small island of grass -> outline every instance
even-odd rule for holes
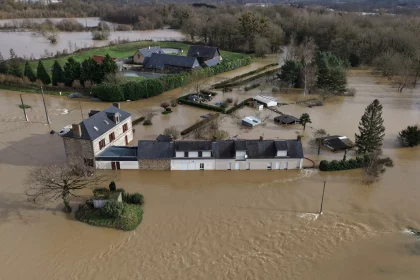
[[[93,199],[89,199],[85,204],[81,204],[75,214],[75,219],[93,226],[107,227],[127,231],[133,230],[141,223],[143,212],[141,206],[144,202],[143,195],[138,193],[130,194],[123,189],[116,189],[115,183],[113,181],[108,188],[98,188],[93,190]]]

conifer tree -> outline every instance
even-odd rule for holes
[[[24,76],[28,78],[31,82],[35,82],[37,78],[33,70],[28,61],[26,61],[25,66],[24,72]]]
[[[53,86],[57,86],[58,84],[63,82],[63,70],[61,66],[58,62],[56,59],[53,65],[52,76],[52,84]]]
[[[7,74],[12,75],[18,77],[23,77],[23,73],[22,70],[21,65],[13,49],[10,49],[10,58],[7,63]]]
[[[38,64],[37,71],[37,79],[39,79],[45,85],[47,85],[51,83],[51,79],[44,66],[41,60],[40,59]]]
[[[0,74],[6,74],[8,71],[8,67],[7,63],[4,59],[3,55],[0,52]]]
[[[63,82],[64,80],[65,85],[71,87],[74,80],[80,80],[81,68],[81,67],[80,63],[76,61],[73,57],[70,57],[65,64],[64,67]]]
[[[382,106],[376,98],[365,110],[365,112],[361,119],[359,123],[359,128],[360,134],[355,134],[356,145],[359,153],[366,154],[376,152],[381,150],[383,138],[384,138],[385,127],[383,126],[382,111]]]

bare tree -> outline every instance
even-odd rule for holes
[[[386,171],[386,167],[393,167],[393,160],[388,157],[383,157],[381,156],[382,152],[383,151],[379,150],[372,153],[367,156],[368,160],[367,164],[365,167],[365,181],[367,184],[371,184],[374,182],[379,180],[381,175],[382,174]]]
[[[316,45],[313,39],[311,38],[306,38],[303,42],[301,46],[301,60],[303,65],[302,66],[302,78],[304,86],[304,96],[308,93],[310,93],[310,89],[314,86],[315,82],[315,72],[316,72],[314,63],[314,59],[316,52]]]
[[[29,201],[36,203],[42,200],[46,202],[51,202],[61,198],[64,203],[63,213],[71,213],[70,201],[70,197],[80,197],[78,191],[88,188],[98,187],[103,185],[104,183],[109,182],[110,178],[106,173],[97,171],[93,168],[82,165],[73,165],[69,166],[61,165],[47,165],[34,167],[28,174],[26,181],[28,185],[26,191]]]
[[[177,130],[173,125],[172,127],[166,128],[164,130],[163,135],[170,136],[172,136],[174,140],[178,139],[180,137],[180,133],[179,130]]]
[[[193,93],[199,93],[206,85],[204,79],[209,76],[203,71],[199,69],[193,69],[188,76],[187,81],[187,89],[193,91]]]

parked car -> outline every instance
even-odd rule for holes
[[[71,130],[72,126],[70,125],[66,126],[58,133],[61,137],[62,136],[64,135]]]

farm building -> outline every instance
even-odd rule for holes
[[[322,144],[329,149],[333,151],[344,150],[350,149],[354,147],[355,145],[352,141],[345,136],[329,136],[327,137],[321,138]]]
[[[300,123],[299,119],[293,116],[289,115],[281,115],[276,117],[275,116],[274,120],[276,123],[290,125],[294,124],[298,124]]]
[[[247,116],[249,117],[246,117],[242,119],[242,123],[244,126],[253,127],[257,125],[261,124],[261,120],[259,120],[259,119],[252,116]]]
[[[272,107],[277,106],[277,100],[275,98],[268,96],[258,95],[253,99],[255,100],[262,104],[266,107]]]
[[[145,59],[151,57],[152,54],[155,53],[163,53],[163,51],[159,46],[151,47],[149,46],[148,48],[138,49],[133,56],[133,63],[138,64],[143,64]]]

